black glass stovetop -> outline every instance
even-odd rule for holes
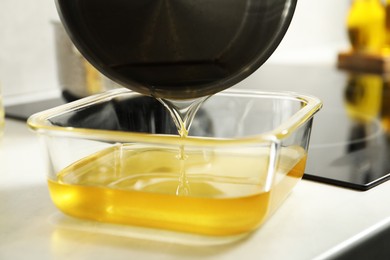
[[[251,77],[239,84],[234,88],[254,88],[273,91],[291,91],[314,95],[320,98],[324,104],[323,109],[315,115],[311,137],[307,164],[304,178],[306,179],[359,190],[367,190],[381,183],[390,179],[390,79],[385,75],[379,75],[342,71],[338,70],[335,66],[325,65],[265,65]],[[13,119],[25,120],[34,113],[68,102],[70,97],[66,95],[54,99],[6,107],[6,116]]]

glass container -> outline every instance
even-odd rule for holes
[[[214,237],[233,237],[247,234],[259,227],[282,203],[301,178],[304,172],[313,117],[322,105],[317,98],[301,94],[228,90],[211,96],[202,104],[193,121],[188,138],[179,137],[173,120],[162,104],[153,98],[141,95],[126,89],[117,89],[81,99],[34,115],[29,118],[28,124],[42,139],[48,155],[48,166],[47,181],[53,203],[64,213],[80,219],[188,233]]]

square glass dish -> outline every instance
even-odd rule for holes
[[[225,91],[212,96],[203,103],[195,117],[188,136],[184,138],[179,137],[173,120],[163,105],[154,99],[123,88],[92,96],[33,115],[28,119],[28,124],[43,140],[48,156],[48,169],[47,180],[52,200],[57,207],[66,214],[74,217],[104,222],[192,233],[217,237],[236,236],[249,233],[259,227],[280,205],[303,175],[305,166],[313,117],[322,105],[318,98],[292,93],[278,93],[247,91]]]

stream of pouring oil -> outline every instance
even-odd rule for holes
[[[177,128],[179,134],[182,139],[187,137],[192,123],[196,113],[205,100],[207,100],[210,96],[205,97],[198,98],[187,100],[175,100],[171,99],[157,98],[168,110]],[[185,146],[181,143],[177,157],[180,162],[179,182],[178,186],[176,190],[176,195],[181,196],[187,196],[191,194],[190,184],[187,177],[185,163],[187,156],[185,150]]]

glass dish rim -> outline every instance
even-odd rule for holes
[[[118,88],[90,96],[65,104],[33,114],[28,118],[27,123],[28,127],[33,131],[41,135],[64,137],[125,143],[138,142],[167,144],[172,145],[172,141],[177,144],[182,143],[189,145],[204,146],[250,144],[264,142],[277,142],[286,138],[302,125],[312,118],[322,107],[322,101],[316,97],[310,95],[287,91],[274,92],[244,89],[228,89],[215,94],[213,96],[227,96],[231,95],[238,96],[242,96],[255,95],[260,98],[274,98],[296,100],[306,104],[299,110],[273,130],[255,135],[235,138],[228,138],[192,137],[182,138],[178,135],[169,135],[105,130],[56,126],[50,124],[49,119],[53,117],[110,100],[121,95],[132,94],[143,95],[125,88]]]

